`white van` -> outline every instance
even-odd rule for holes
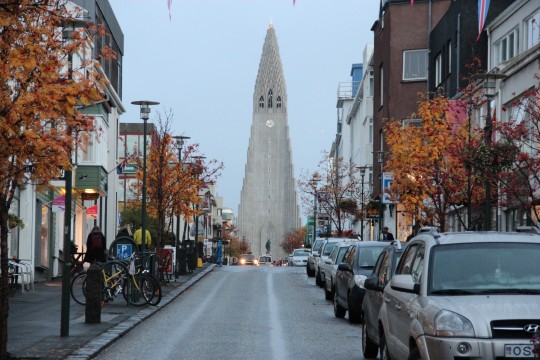
[[[271,255],[261,255],[259,258],[259,266],[273,266],[272,258]]]

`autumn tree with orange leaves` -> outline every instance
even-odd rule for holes
[[[177,149],[171,131],[171,126],[174,116],[170,111],[163,114],[158,112],[156,116],[156,133],[149,147],[147,162],[147,199],[148,215],[157,220],[157,238],[155,244],[158,248],[164,243],[165,232],[171,225],[173,217],[180,215],[186,218],[198,215],[196,206],[191,205],[203,202],[197,193],[209,184],[213,184],[220,175],[223,165],[215,160],[208,161],[206,164],[200,161],[193,161],[192,157],[198,154],[198,145],[190,145],[185,148],[179,160]],[[143,166],[140,162],[137,178],[142,180],[143,174]],[[141,189],[138,183],[135,190],[138,194]],[[137,161],[141,162],[142,157],[137,155]]]
[[[97,64],[88,59],[93,59],[90,46],[95,28],[88,27],[68,34],[62,32],[64,26],[69,26],[82,18],[82,12],[67,1],[37,0],[20,0],[0,3],[0,112],[0,182],[1,186],[0,201],[0,270],[1,274],[0,299],[0,358],[7,358],[8,278],[8,215],[17,189],[23,186],[25,177],[43,191],[51,180],[60,177],[62,169],[68,169],[72,166],[70,159],[76,142],[75,133],[68,130],[93,131],[93,120],[81,114],[77,108],[102,99],[103,80],[94,69]]]
[[[360,181],[359,170],[356,164],[345,161],[343,158],[332,158],[325,152],[319,163],[316,171],[310,172],[305,170],[301,172],[300,178],[297,182],[300,195],[301,202],[307,216],[313,214],[313,203],[315,196],[317,200],[318,216],[328,218],[333,227],[336,236],[341,237],[344,231],[347,222],[353,222],[359,220],[362,216],[357,205],[361,203],[361,197],[362,191]]]
[[[459,155],[470,143],[467,112],[461,102],[451,101],[442,96],[436,96],[432,99],[426,99],[420,102],[417,114],[422,124],[405,126],[399,121],[393,121],[385,126],[386,139],[390,150],[385,169],[393,174],[394,179],[391,188],[391,199],[402,204],[407,212],[416,216],[416,223],[425,224],[437,224],[442,230],[446,230],[446,217],[453,207],[467,202],[466,184],[470,181],[470,185],[474,187],[472,194],[481,193],[481,180],[467,172]]]
[[[302,228],[295,229],[285,234],[284,238],[280,245],[286,254],[290,254],[295,249],[303,247],[307,231],[306,227],[300,227]]]

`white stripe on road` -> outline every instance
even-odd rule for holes
[[[269,272],[267,279],[268,308],[269,314],[270,325],[271,330],[270,337],[272,346],[271,346],[273,357],[273,359],[288,359],[288,357],[284,342],[283,336],[283,329],[282,329],[278,311],[277,298],[276,298],[273,286],[273,273]]]

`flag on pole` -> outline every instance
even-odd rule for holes
[[[478,41],[480,37],[484,27],[490,3],[490,0],[478,0],[478,32],[477,41]]]
[[[123,163],[118,164],[116,170],[117,170],[117,174],[122,174],[125,169],[128,162],[128,159],[126,158],[121,162]]]
[[[171,6],[172,0],[167,0],[168,4],[169,18],[170,21],[171,19]]]
[[[98,205],[96,204],[86,209],[86,212],[87,218],[93,219],[97,219],[98,215]]]

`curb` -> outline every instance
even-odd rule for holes
[[[174,289],[162,298],[161,302],[156,306],[152,306],[142,309],[121,323],[109,329],[100,335],[91,340],[65,358],[69,360],[87,360],[91,359],[104,349],[113,343],[135,327],[162,309],[214,269],[215,264],[211,264],[202,271],[191,278],[179,287]]]

